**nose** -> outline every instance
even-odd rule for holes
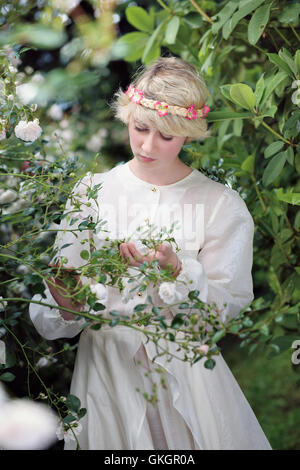
[[[142,151],[144,154],[144,156],[151,156],[152,153],[154,148],[155,148],[155,134],[151,132],[148,132],[144,137],[143,142],[141,147]]]

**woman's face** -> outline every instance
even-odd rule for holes
[[[168,168],[178,159],[177,156],[185,141],[185,137],[176,137],[162,134],[157,129],[151,128],[148,122],[142,122],[131,116],[129,123],[129,135],[131,148],[134,156],[141,164],[154,168]]]

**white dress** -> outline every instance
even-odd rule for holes
[[[155,346],[146,340],[145,335],[128,327],[118,325],[114,327],[104,326],[99,330],[84,329],[80,337],[70,392],[80,398],[82,406],[87,408],[87,414],[81,421],[83,428],[77,439],[82,449],[130,450],[151,449],[191,450],[244,449],[272,449],[250,406],[222,356],[214,356],[216,364],[213,370],[205,369],[202,359],[193,365],[175,358],[167,363],[165,356],[157,357],[154,364],[150,361],[156,354]],[[88,207],[82,205],[81,217],[85,218],[89,210],[94,220],[97,214],[106,221],[105,230],[93,235],[96,249],[104,246],[107,235],[112,239],[139,233],[136,229],[149,223],[159,227],[170,227],[173,222],[179,221],[173,235],[180,249],[178,254],[183,266],[177,279],[192,279],[194,289],[200,290],[200,300],[210,303],[216,302],[223,321],[236,316],[243,307],[254,298],[251,273],[252,263],[253,221],[244,202],[236,192],[194,170],[181,180],[169,185],[157,186],[136,178],[127,163],[119,165],[104,173],[86,176],[73,192],[85,197],[86,187],[101,183],[98,193],[99,210],[91,199]],[[64,337],[73,337],[80,333],[84,319],[68,321],[63,319],[51,294],[45,289],[46,299],[37,294],[32,299],[50,303],[54,308],[30,303],[30,316],[38,332],[48,340]],[[112,308],[130,316],[135,305],[146,302],[146,297],[150,294],[157,305],[168,305],[158,297],[158,288],[148,289],[141,297],[137,295],[125,298],[116,287],[108,286],[107,290],[106,309],[101,312],[105,317]],[[70,232],[60,232],[56,242],[62,256],[66,257],[70,266],[77,267],[84,264],[79,252],[89,248],[86,231],[81,231],[77,238]],[[158,402],[156,406],[149,404],[137,389],[151,393],[151,383],[144,373],[150,369],[153,382],[159,383],[161,376],[155,369],[159,366],[163,369],[166,388],[158,386]],[[69,228],[71,216],[62,219],[61,228]],[[169,350],[175,352],[177,346],[169,341]],[[75,448],[75,442],[65,444],[65,449]],[[74,209],[69,199],[65,212]],[[78,227],[79,219],[71,228]],[[167,311],[172,317],[172,308]]]

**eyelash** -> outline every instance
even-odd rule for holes
[[[135,125],[135,129],[140,132],[147,131],[147,129],[139,128],[136,126]],[[161,133],[161,136],[164,140],[169,141],[173,140],[172,139],[172,137],[164,137]]]

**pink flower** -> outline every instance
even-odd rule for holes
[[[188,108],[186,117],[191,120],[192,119],[196,119],[197,117],[197,112],[194,107],[194,105],[192,105],[192,106]]]
[[[198,352],[202,352],[204,355],[208,355],[207,354],[209,350],[209,346],[205,344],[203,345],[201,345],[197,350]]]
[[[128,88],[126,92],[125,92],[131,100],[132,101],[137,104],[139,104],[143,98],[143,92],[133,87],[132,83]]]
[[[163,104],[159,101],[158,100],[155,104],[155,108],[158,112],[159,116],[164,116],[168,114],[168,106],[167,104]]]
[[[206,117],[208,113],[210,110],[209,106],[207,105],[205,105],[202,109],[202,116],[205,117]]]

